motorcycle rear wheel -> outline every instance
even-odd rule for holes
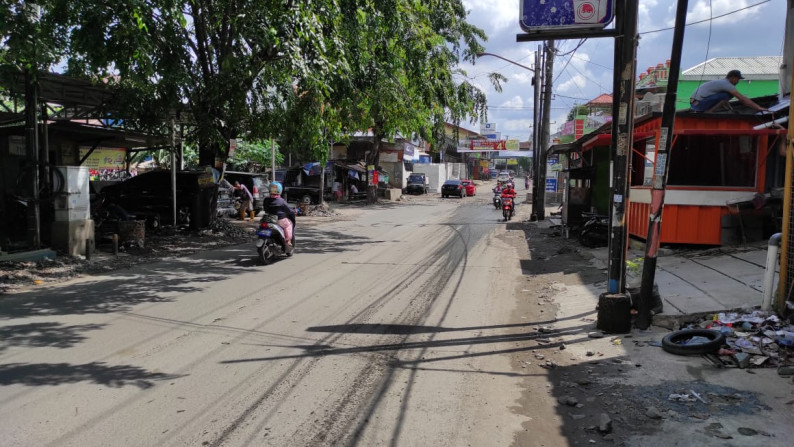
[[[259,261],[264,265],[270,265],[274,260],[276,255],[269,246],[269,243],[266,241],[262,246],[257,249]]]

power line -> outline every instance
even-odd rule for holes
[[[752,8],[759,6],[766,3],[770,2],[772,0],[764,0],[764,1],[742,8],[732,11],[726,13],[718,16],[712,16],[708,19],[706,19],[686,24],[685,26],[689,26],[706,22],[710,22],[716,19],[724,17],[730,15]],[[637,33],[641,35],[654,33],[663,31],[672,30],[674,29],[674,27],[665,28],[659,29],[639,33]],[[710,9],[711,11],[711,2],[709,2]]]

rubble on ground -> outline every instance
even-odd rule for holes
[[[779,368],[779,371],[788,371],[788,367],[794,365],[794,326],[771,312],[756,310],[747,312],[725,312],[713,314],[689,325],[688,329],[708,329],[721,332],[726,336],[726,344],[721,347],[716,355],[708,355],[705,357],[717,366],[724,367],[753,368]],[[791,375],[794,375],[794,368],[791,368]],[[698,342],[694,339],[689,342]]]

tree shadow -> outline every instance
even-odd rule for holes
[[[14,363],[0,365],[0,386],[5,386],[19,384],[29,386],[52,386],[82,382],[89,382],[116,388],[127,386],[135,386],[141,389],[151,388],[156,381],[172,380],[184,376],[149,371],[135,366],[127,365],[108,365],[103,362],[93,362],[85,364],[74,365],[66,363]]]
[[[105,324],[89,324],[68,326],[54,322],[42,322],[0,327],[0,352],[10,347],[42,347],[69,348],[86,339],[82,333],[103,328]]]
[[[375,244],[385,242],[380,240],[374,240],[367,237],[358,236],[350,233],[323,230],[315,228],[299,228],[296,233],[296,254],[305,253],[315,254],[332,253],[339,253],[360,250],[362,245],[369,244]]]

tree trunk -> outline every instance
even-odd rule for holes
[[[381,132],[374,131],[373,142],[373,148],[369,155],[367,162],[367,165],[372,165],[377,172],[378,167],[381,142],[384,136]],[[377,190],[377,183],[371,186],[372,180],[368,177],[367,199],[369,203],[376,203],[378,199]],[[369,170],[368,175],[369,177]]]

